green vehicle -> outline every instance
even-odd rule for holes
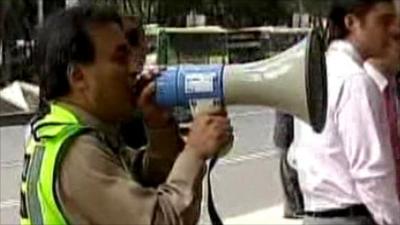
[[[253,27],[237,29],[227,29],[216,26],[184,27],[185,28],[165,27],[159,27],[156,25],[146,25],[146,34],[148,38],[151,52],[149,56],[152,63],[163,65],[190,64],[220,64],[243,63],[267,58],[288,48],[299,41],[306,35],[310,28],[261,27]]]

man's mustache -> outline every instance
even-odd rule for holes
[[[142,91],[143,91],[145,87],[151,83],[155,78],[151,79],[147,78],[143,73],[137,73],[133,75],[132,76],[136,77],[136,81],[134,85],[133,86],[133,90],[132,90],[135,95],[139,96]]]

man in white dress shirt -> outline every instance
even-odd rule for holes
[[[396,80],[396,76],[400,70],[400,39],[398,42],[394,42],[393,47],[389,48],[385,57],[369,59],[367,63],[365,63],[364,67],[367,72],[377,84],[381,93],[385,100],[386,111],[389,127],[391,142],[397,175],[396,182],[398,197],[400,197],[400,131],[400,102],[397,93],[399,87]]]
[[[295,139],[290,151],[289,158],[298,171],[300,184],[304,197],[306,216],[304,220],[304,224],[352,224],[356,225],[381,224],[400,225],[400,206],[395,185],[395,171],[386,115],[383,98],[377,85],[364,69],[363,64],[369,57],[380,57],[384,55],[394,39],[399,34],[393,2],[389,0],[346,0],[333,7],[329,16],[330,24],[330,44],[326,54],[328,75],[328,106],[326,126],[321,134],[314,133],[310,127],[297,119],[295,123]]]

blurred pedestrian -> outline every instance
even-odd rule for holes
[[[294,131],[293,116],[277,111],[276,114],[276,119],[274,129],[274,135],[273,137],[275,145],[279,148],[281,152],[280,161],[280,171],[281,181],[283,189],[284,199],[284,218],[301,218],[304,213],[304,207],[303,198],[299,184],[297,170],[291,165],[289,165],[287,157],[289,148],[293,140]]]
[[[400,35],[395,42],[393,40],[393,46],[389,48],[387,53],[383,57],[379,57],[372,58],[363,66],[369,75],[370,75],[377,85],[385,101],[385,105],[390,139],[396,168],[397,180],[397,187],[398,197],[400,197],[400,131],[400,103],[398,93],[400,87],[396,78],[396,76],[400,70]]]

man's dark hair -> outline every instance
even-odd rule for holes
[[[96,23],[101,23],[114,22],[118,24],[122,27],[122,21],[117,11],[110,7],[106,8],[101,6],[88,5],[84,5],[62,10],[48,17],[43,26],[38,33],[36,42],[37,46],[36,51],[36,62],[40,83],[40,95],[42,103],[65,95],[69,92],[70,88],[68,81],[68,70],[75,64],[79,63],[84,64],[93,62],[95,57],[95,48],[89,33],[89,25]]]
[[[345,22],[345,18],[347,14],[353,14],[359,18],[363,19],[376,4],[383,2],[392,2],[392,0],[336,0],[331,9],[328,18],[328,30],[329,34],[328,41],[330,42],[334,40],[346,38],[349,33],[346,27]]]

